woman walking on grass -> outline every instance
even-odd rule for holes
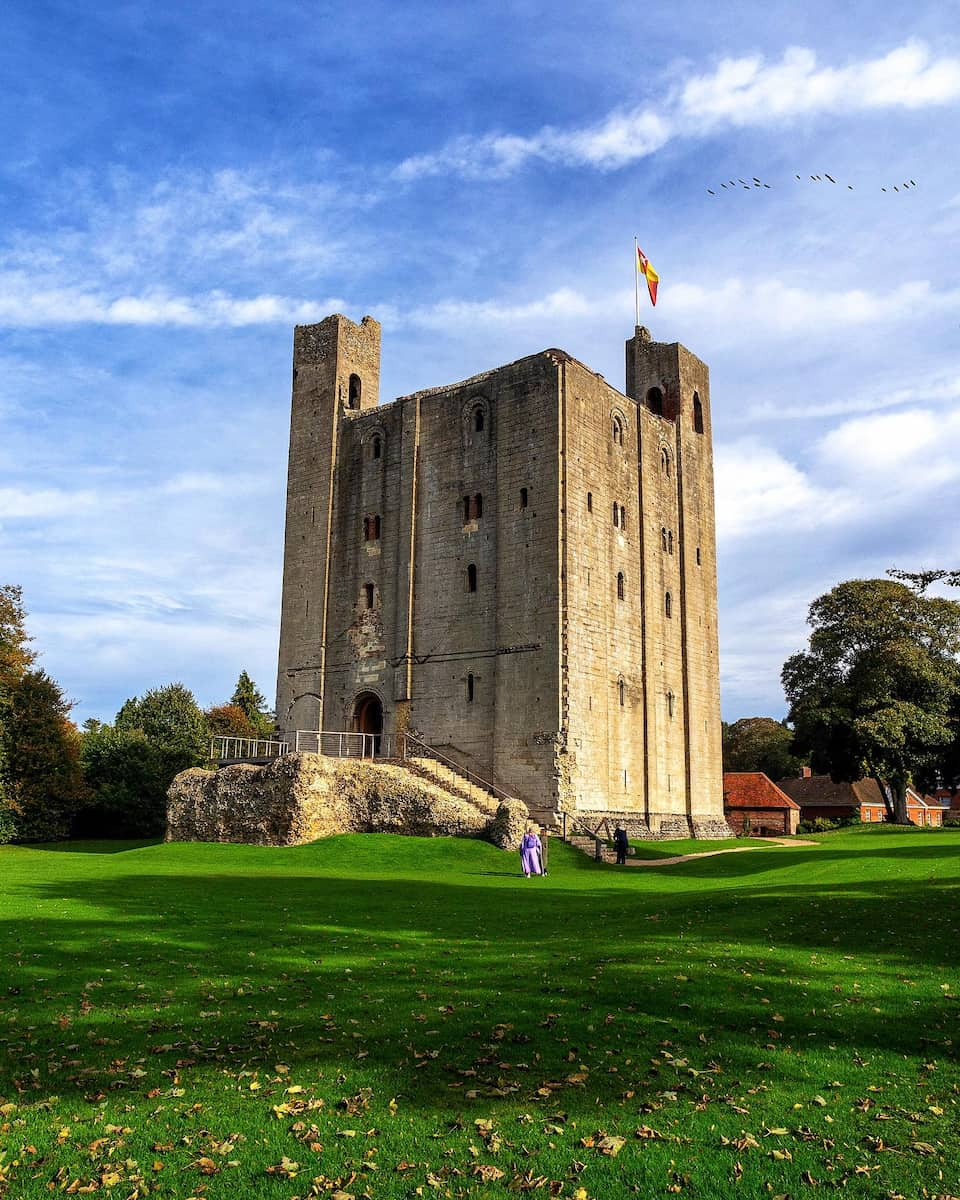
[[[521,865],[525,877],[542,874],[542,844],[536,826],[530,825],[522,840],[520,849]]]

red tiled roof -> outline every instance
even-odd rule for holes
[[[750,808],[795,809],[800,807],[762,772],[725,772],[723,776],[723,785],[724,805],[728,808]]]

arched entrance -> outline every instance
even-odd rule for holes
[[[362,693],[357,698],[355,702],[352,722],[354,731],[373,737],[372,750],[374,755],[379,755],[380,751],[383,728],[383,710],[380,698],[372,693]],[[366,740],[364,754],[370,754],[370,743]]]

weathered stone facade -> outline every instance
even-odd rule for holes
[[[715,541],[709,384],[706,366],[679,344],[655,344],[640,326],[626,344],[627,387],[624,394],[562,350],[547,350],[467,380],[378,405],[380,329],[370,316],[358,325],[339,315],[296,330],[277,711],[282,729],[411,732],[522,799],[542,821],[562,810],[630,812],[657,834],[662,823],[706,832],[722,815]]]

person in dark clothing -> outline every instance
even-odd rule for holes
[[[617,865],[625,865],[628,848],[628,835],[623,825],[618,823],[614,836],[614,844],[616,852],[616,859]]]

